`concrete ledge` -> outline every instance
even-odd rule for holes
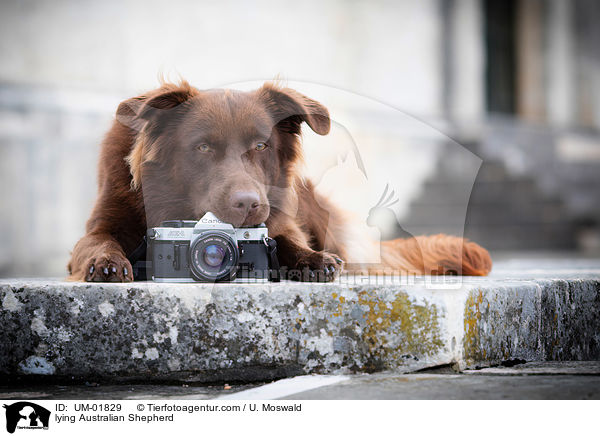
[[[509,262],[497,266],[491,278],[450,278],[432,283],[430,277],[382,282],[382,278],[361,279],[359,283],[310,284],[296,283],[262,284],[95,284],[40,280],[0,280],[0,320],[4,333],[0,345],[0,372],[9,376],[43,376],[103,379],[163,379],[205,382],[266,380],[308,373],[344,373],[386,370],[408,371],[425,367],[455,363],[462,368],[490,365],[511,359],[536,360],[600,360],[600,266],[587,260],[564,270],[548,264],[544,271],[514,270]]]

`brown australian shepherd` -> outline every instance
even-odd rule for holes
[[[299,175],[299,163],[302,158],[300,138],[301,126],[304,122],[317,134],[326,135],[330,128],[329,112],[323,105],[293,90],[269,83],[252,92],[225,90],[200,91],[184,81],[177,85],[165,83],[158,89],[122,102],[117,109],[116,120],[103,142],[99,161],[98,198],[87,224],[85,236],[75,245],[68,267],[71,280],[92,281],[133,281],[132,267],[127,257],[139,246],[147,229],[167,219],[198,219],[210,210],[221,220],[237,226],[250,226],[265,222],[271,236],[277,241],[279,262],[283,269],[302,271],[295,279],[310,281],[332,281],[343,268],[372,272],[392,271],[396,273],[486,275],[492,269],[488,251],[473,242],[446,235],[425,236],[381,242],[381,263],[377,265],[359,265],[350,247],[348,224],[343,214],[315,191],[311,182]]]

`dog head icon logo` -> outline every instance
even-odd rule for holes
[[[43,407],[31,402],[24,401],[2,406],[6,409],[6,428],[9,433],[14,433],[17,428],[32,429],[40,428],[47,429],[49,425],[49,420],[51,412]]]

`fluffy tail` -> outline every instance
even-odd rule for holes
[[[370,273],[402,272],[413,274],[438,275],[458,275],[485,276],[491,271],[492,262],[488,251],[479,245],[466,239],[442,234],[428,236],[419,236],[411,238],[382,241],[380,247],[382,265],[372,265],[367,268]]]

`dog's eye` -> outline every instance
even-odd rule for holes
[[[259,142],[255,147],[255,150],[260,151],[262,151],[266,149],[267,148],[267,144],[263,142]]]
[[[209,145],[204,143],[203,144],[197,145],[196,148],[198,151],[203,152],[209,152],[211,149]]]

